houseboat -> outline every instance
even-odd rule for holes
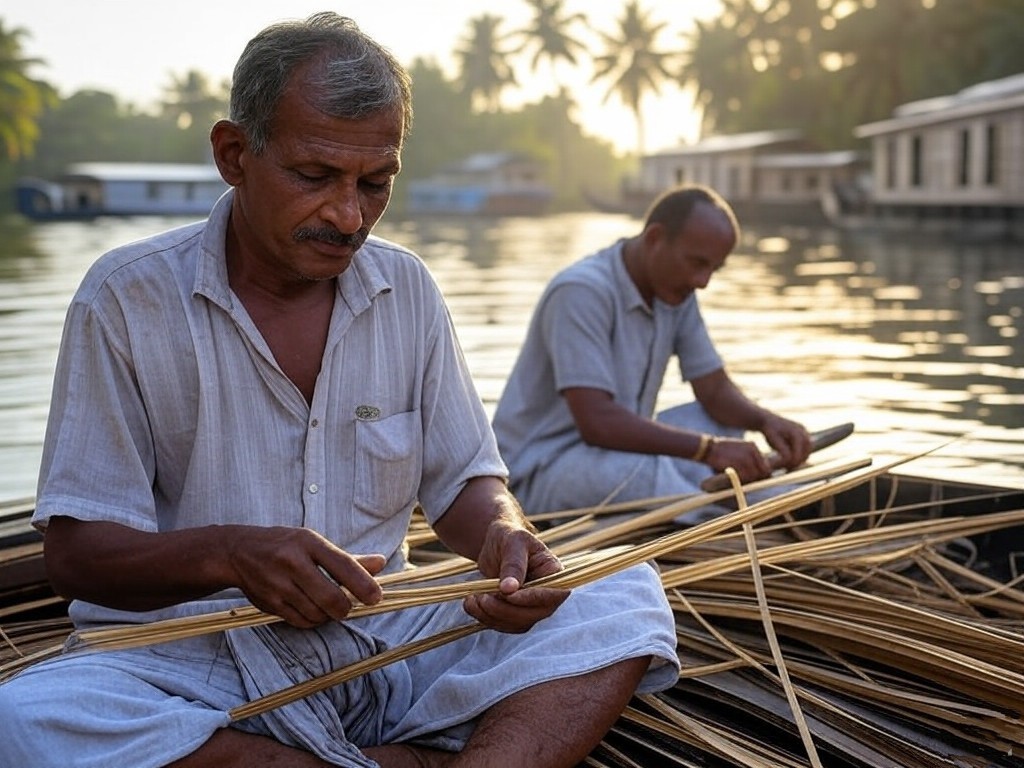
[[[100,216],[173,215],[205,216],[228,187],[213,164],[194,164],[92,162],[72,164],[58,179],[50,180],[28,178],[20,180],[16,187],[17,210],[28,218],[41,221],[94,218]]]
[[[854,150],[819,152],[796,130],[771,130],[709,137],[698,142],[664,150],[641,158],[638,175],[623,184],[621,199],[609,205],[592,200],[599,208],[616,209],[641,217],[659,192],[684,183],[708,185],[727,199],[741,219],[777,220],[791,222],[824,222],[822,199],[824,193],[839,188],[846,190],[857,187],[868,166],[867,160]]]
[[[1024,73],[981,83],[947,96],[912,102],[896,108],[889,119],[857,126],[854,136],[870,141],[873,182],[866,202],[871,222],[889,227],[931,230],[969,230],[1024,239]]]
[[[446,167],[430,177],[412,181],[408,184],[404,210],[411,215],[484,215],[499,216],[522,215],[539,215],[545,213],[552,198],[552,189],[543,179],[543,165],[538,161],[523,154],[510,152],[495,152],[474,154],[457,163]]]

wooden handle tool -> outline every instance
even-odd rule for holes
[[[855,430],[852,421],[811,433],[812,443],[811,451],[814,452],[834,444],[848,437]],[[709,493],[720,491],[730,487],[729,477],[723,472],[712,475],[701,482],[701,488],[704,492]],[[778,469],[781,465],[781,458],[775,450],[765,454],[766,459],[773,470]]]

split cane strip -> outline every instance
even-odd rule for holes
[[[583,563],[529,583],[528,585],[570,589],[634,565],[653,560],[666,553],[698,543],[744,523],[758,523],[860,484],[916,457],[909,456],[874,469],[857,471],[839,479],[781,494],[744,509],[642,544],[592,552]],[[232,610],[155,622],[140,626],[124,626],[84,631],[73,635],[68,647],[75,650],[126,649],[231,629],[269,624],[281,620],[252,606],[243,606]],[[431,588],[428,593],[418,589],[386,591],[384,598],[375,606],[355,605],[350,616],[354,617],[460,598],[497,589],[497,580],[486,579]],[[24,665],[16,661],[0,667],[0,678]],[[392,583],[408,577],[404,572],[390,576]],[[864,467],[864,459],[850,462],[851,467]],[[381,583],[390,578],[381,576]]]
[[[405,659],[475,633],[486,627],[475,622],[447,630],[423,639],[393,648],[326,674],[318,676],[231,709],[228,713],[233,723],[288,704],[332,686],[343,683],[392,663]]]
[[[557,573],[532,581],[528,585],[570,589],[671,552],[706,540],[748,522],[759,523],[860,484],[914,458],[906,457],[876,468],[855,471],[838,479],[784,493],[749,507],[664,536],[642,544],[596,551],[581,565],[567,567]],[[253,606],[244,606],[234,609],[195,616],[158,621],[145,625],[120,626],[79,632],[73,635],[71,649],[125,649],[231,629],[263,625],[280,621],[279,617],[261,611]],[[420,605],[463,598],[469,595],[496,591],[497,579],[482,579],[433,587],[428,592],[419,587],[403,590],[385,590],[383,599],[374,606],[355,604],[348,617],[354,618]],[[403,572],[379,578],[382,584],[408,580],[408,573]],[[870,463],[870,458],[847,462],[852,470]]]
[[[228,714],[233,723],[288,704],[315,693],[385,666],[470,635],[484,628],[482,624],[473,623],[455,628],[381,653],[334,671],[297,684],[230,710]],[[822,768],[791,684],[786,673],[785,663],[773,632],[756,555],[756,545],[750,523],[746,522],[743,526],[747,539],[754,576],[766,629],[780,675],[814,768]],[[742,512],[748,508],[735,472],[728,471]],[[573,570],[585,570],[595,567],[594,558],[585,558],[582,564],[575,566]],[[437,589],[421,589],[414,591],[435,594]],[[628,553],[631,548],[621,548],[620,554]],[[607,565],[597,562],[597,566]]]
[[[5,643],[11,647],[16,654],[20,657],[24,657],[24,654],[20,650],[14,643],[3,629],[4,628],[0,627],[0,637]]]
[[[803,744],[813,768],[823,768],[796,694],[789,676],[788,670],[775,631],[765,592],[763,577],[758,559],[758,550],[752,526],[748,523],[743,523],[743,531],[749,555],[755,591],[764,629],[776,666],[778,675],[788,701]],[[737,472],[731,467],[727,467],[725,472],[736,494],[740,510],[746,509],[746,503]]]
[[[639,545],[599,550],[590,554],[578,565],[571,565],[555,574],[529,582],[529,586],[541,586],[570,589],[627,567],[654,559],[659,555],[708,539],[745,521],[760,522],[866,480],[908,459],[835,481],[795,490],[761,502],[741,512],[735,512]],[[126,649],[232,629],[270,624],[282,620],[251,605],[208,614],[157,621],[144,625],[119,626],[78,632],[73,635],[71,647],[75,650],[94,649]],[[469,595],[497,591],[497,579],[481,579],[432,587],[385,590],[383,600],[372,606],[355,604],[349,614],[350,619],[414,606],[463,598]],[[403,572],[379,577],[382,585],[406,582],[410,572]],[[863,467],[866,459],[848,461],[850,468]]]

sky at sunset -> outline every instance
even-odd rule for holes
[[[407,65],[416,57],[432,57],[454,76],[450,54],[467,33],[469,19],[487,13],[505,18],[501,30],[507,33],[528,25],[533,14],[523,0],[372,0],[330,3],[276,0],[174,0],[163,4],[134,0],[2,0],[0,18],[7,29],[22,27],[27,32],[22,41],[25,56],[43,60],[29,74],[54,84],[63,97],[83,88],[97,88],[144,108],[161,98],[164,86],[193,68],[216,80],[229,79],[232,68],[246,41],[267,24],[286,18],[301,17],[320,10],[333,10],[352,17],[364,30],[391,50]],[[575,71],[543,63],[534,77],[524,61],[516,70],[525,87],[519,92],[505,94],[509,106],[552,92],[556,81],[568,84],[580,108],[578,115],[588,133],[610,140],[623,152],[636,149],[636,126],[631,112],[613,95],[603,103],[609,83],[588,84],[593,73],[587,60]],[[667,83],[659,96],[645,101],[646,149],[652,151],[696,138],[696,121],[690,96]],[[682,48],[682,32],[689,29],[694,17],[705,18],[717,12],[718,0],[641,0],[641,8],[668,26],[657,43],[662,51]],[[565,10],[585,13],[594,27],[612,33],[626,0],[566,0]]]

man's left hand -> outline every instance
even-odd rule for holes
[[[495,519],[490,525],[478,559],[478,568],[484,576],[499,579],[499,592],[469,596],[464,602],[464,609],[473,617],[490,628],[509,633],[527,632],[533,625],[551,615],[565,600],[570,592],[565,589],[529,586],[528,581],[559,572],[563,566],[533,532],[516,523],[503,519]]]
[[[804,426],[796,422],[777,415],[774,415],[765,420],[762,431],[768,443],[778,454],[778,466],[788,469],[795,469],[806,461],[812,450],[812,440],[810,434]]]

